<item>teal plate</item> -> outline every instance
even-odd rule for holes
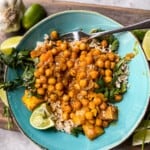
[[[105,134],[92,141],[91,141],[84,136],[80,134],[78,138],[62,132],[57,132],[50,129],[43,131],[37,130],[31,127],[29,120],[31,114],[22,103],[21,98],[23,96],[24,88],[19,88],[13,91],[7,93],[8,97],[9,105],[18,125],[25,135],[26,135],[33,141],[42,147],[47,149],[54,150],[107,150],[112,148],[120,144],[128,138],[133,132],[140,122],[144,115],[146,111],[149,102],[150,90],[150,77],[148,64],[146,60],[145,56],[139,44],[134,36],[129,32],[121,33],[115,35],[120,40],[119,54],[123,56],[127,53],[135,51],[136,46],[136,57],[130,62],[129,67],[130,72],[129,79],[129,86],[128,91],[125,95],[123,101],[116,104],[119,109],[119,116],[118,121],[114,124],[110,125],[106,130]],[[35,46],[37,41],[43,41],[44,34],[49,34],[52,30],[56,30],[60,33],[64,33],[76,30],[82,30],[90,33],[91,29],[95,29],[100,28],[106,30],[113,29],[121,26],[120,24],[96,12],[84,11],[67,11],[55,14],[50,16],[39,23],[26,33],[22,40],[18,46],[17,49],[21,50],[26,49],[32,50]],[[8,69],[6,75],[6,80],[13,80],[16,76],[15,71],[9,68]]]

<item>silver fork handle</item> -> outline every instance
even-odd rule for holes
[[[150,28],[150,19],[146,19],[148,20],[145,20],[141,22],[133,24],[128,26],[122,27],[118,29],[111,30],[107,31],[94,33],[94,34],[89,37],[89,39],[91,39],[101,36],[109,34],[118,33],[118,32],[129,31],[136,29],[143,29]]]

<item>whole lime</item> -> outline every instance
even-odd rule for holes
[[[44,18],[45,18],[46,14],[46,12],[44,8],[39,4],[33,4],[29,7],[28,8],[27,10],[26,10],[22,19],[22,24],[23,28],[25,28],[27,30],[37,23]]]

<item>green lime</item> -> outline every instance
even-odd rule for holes
[[[142,130],[137,131],[139,132],[135,132],[135,134],[133,136],[133,140],[132,145],[136,146],[137,145],[141,145],[143,142],[144,140],[144,143],[149,143],[150,141],[150,129],[144,129]]]
[[[11,37],[2,42],[0,46],[0,51],[5,54],[8,55],[10,55],[12,52],[14,47],[15,48],[17,46],[22,38],[22,36],[13,36],[15,37]]]
[[[150,30],[148,30],[145,35],[143,40],[142,45],[143,49],[148,60],[150,60]]]
[[[7,98],[6,91],[2,89],[0,89],[0,98],[5,105],[8,106],[8,102]]]
[[[52,119],[52,114],[49,107],[46,103],[43,103],[35,109],[32,113],[30,119],[30,123],[34,128],[42,130],[47,129],[54,126],[54,121]]]
[[[22,20],[22,25],[26,30],[30,28],[45,17],[46,16],[46,12],[42,6],[38,4],[32,4],[25,12],[23,17]]]

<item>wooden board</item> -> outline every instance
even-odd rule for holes
[[[150,18],[150,10],[130,9],[118,7],[112,7],[100,5],[86,4],[77,3],[65,2],[60,2],[52,0],[24,0],[25,6],[27,7],[33,3],[39,3],[44,6],[44,7],[46,10],[48,15],[50,15],[61,11],[68,10],[89,10],[98,12],[111,18],[119,22],[124,25],[126,25],[130,24]],[[132,135],[131,137],[123,143],[121,144],[117,147],[112,150],[139,150],[142,148],[138,147],[132,147]],[[0,128],[8,129],[7,128],[7,118],[2,115],[3,111],[3,105],[1,101],[0,102]],[[15,33],[6,35],[7,34],[0,33],[0,43],[5,39],[10,36],[18,34],[22,34],[20,32],[19,33]],[[149,150],[150,148],[150,144],[147,144],[145,148],[145,150]],[[19,131],[15,124],[15,126],[10,130],[15,130]]]

